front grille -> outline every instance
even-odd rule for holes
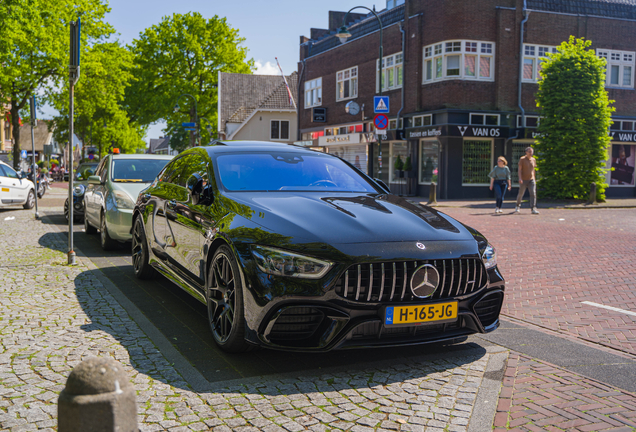
[[[487,327],[495,322],[499,316],[499,315],[503,300],[503,293],[499,292],[486,296],[474,306],[474,310],[478,317],[484,327]]]
[[[382,340],[408,338],[424,339],[431,338],[438,338],[446,336],[453,332],[460,330],[462,326],[462,320],[460,317],[455,323],[434,324],[422,326],[386,327],[379,321],[369,322],[356,327],[350,336],[351,340]]]
[[[432,296],[427,298],[433,300],[451,298],[472,293],[482,288],[487,282],[487,275],[481,259],[448,259],[446,260],[411,261],[356,264],[350,267],[343,273],[336,283],[335,290],[338,295],[349,300],[364,302],[407,302],[419,299],[412,294],[410,287],[410,280],[415,270],[421,265],[430,264],[436,268],[440,276],[438,288]]]
[[[270,333],[269,338],[272,342],[285,345],[285,342],[302,340],[310,338],[316,331],[323,319],[324,315],[320,310],[309,307],[292,307],[283,311],[274,324]]]

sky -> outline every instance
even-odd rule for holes
[[[375,4],[377,11],[386,8],[386,0],[378,0],[374,3],[368,0],[324,0],[318,1],[296,0],[234,0],[230,1],[206,0],[109,0],[111,11],[105,18],[117,31],[117,38],[125,44],[130,44],[144,29],[160,22],[163,17],[177,13],[198,12],[208,19],[216,15],[227,18],[229,25],[238,30],[241,37],[245,38],[244,46],[248,48],[248,58],[253,58],[257,69],[256,73],[267,74],[280,74],[275,59],[277,57],[284,73],[289,76],[296,69],[299,58],[299,37],[310,35],[310,28],[328,28],[328,10],[347,11],[356,6],[364,6],[370,8]],[[163,135],[161,131],[163,124],[151,125],[145,139],[156,138]],[[364,13],[365,9],[356,9],[355,13]]]

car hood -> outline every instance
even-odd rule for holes
[[[399,196],[382,194],[310,193],[299,194],[289,193],[255,193],[243,192],[227,196],[238,205],[240,215],[271,231],[307,241],[334,244],[416,241],[459,241],[474,240],[476,232],[472,232],[466,227],[452,218],[429,207],[417,204]]]
[[[128,194],[131,198],[133,202],[136,202],[140,192],[148,187],[150,183],[146,183],[136,182],[132,183],[124,182],[112,182],[113,186],[113,189],[121,190]]]

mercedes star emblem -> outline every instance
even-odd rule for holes
[[[424,250],[426,247],[423,243],[417,242],[416,245],[419,249]]]
[[[440,280],[439,274],[436,268],[429,264],[425,264],[416,269],[411,278],[410,285],[413,295],[419,298],[427,298],[433,295],[437,288]]]

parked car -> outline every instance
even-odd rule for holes
[[[132,259],[134,271],[138,278],[151,278],[157,270],[207,306],[209,325],[216,343],[225,351],[240,352],[257,345],[286,350],[323,351],[340,348],[407,345],[459,339],[473,333],[490,332],[497,328],[506,284],[497,266],[495,250],[479,232],[436,210],[395,195],[350,164],[334,156],[284,144],[228,141],[184,151],[165,167],[152,184],[139,195],[134,211]]]
[[[4,162],[0,161],[0,207],[22,205],[26,209],[30,209],[34,206],[35,198],[35,187],[33,182],[27,179],[25,175],[17,173],[14,169]]]
[[[84,225],[86,234],[95,234],[99,229],[101,245],[104,250],[111,250],[117,247],[120,242],[126,242],[131,240],[132,214],[134,204],[140,191],[147,187],[170,160],[172,156],[141,154],[109,154],[99,164],[94,174],[87,178],[88,185],[84,193]]]
[[[94,174],[98,165],[97,163],[83,163],[78,166],[75,172],[73,184],[74,184],[73,193],[73,215],[74,221],[82,221],[84,217],[84,194],[88,185],[88,177]],[[67,220],[69,219],[68,198],[64,202],[64,214]]]

